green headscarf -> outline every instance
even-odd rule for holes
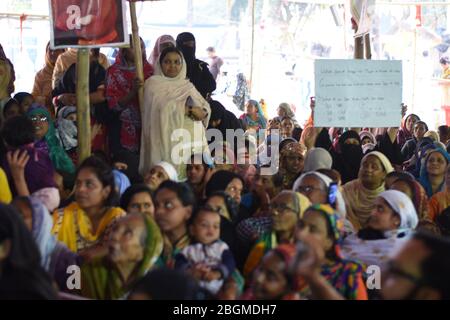
[[[146,227],[147,235],[145,243],[143,259],[136,267],[131,276],[133,280],[124,286],[124,285],[118,272],[107,257],[96,259],[82,266],[82,273],[81,292],[83,296],[92,299],[107,300],[118,299],[123,297],[130,291],[132,286],[146,274],[154,265],[163,250],[163,239],[159,228],[154,220],[148,216],[141,214],[135,214],[140,216],[144,219]]]
[[[49,112],[45,108],[40,106],[36,104],[33,104],[27,113],[27,117],[31,118],[36,115],[41,115],[46,117],[48,122],[48,130],[44,138],[48,146],[49,150],[49,156],[56,170],[62,172],[73,174],[75,173],[75,167],[72,161],[63,148],[57,136],[53,120]]]

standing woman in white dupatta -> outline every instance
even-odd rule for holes
[[[182,54],[178,49],[170,47],[163,50],[155,65],[155,74],[145,82],[144,89],[144,108],[142,108],[142,137],[139,169],[141,173],[147,172],[152,166],[163,161],[171,163],[177,171],[179,180],[183,180],[186,176],[186,164],[190,159],[190,155],[205,152],[209,153],[205,129],[208,124],[211,111],[208,103],[195,88],[193,84],[186,77],[186,64]]]

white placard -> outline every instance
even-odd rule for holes
[[[402,61],[352,60],[328,60],[322,59],[315,61],[315,79],[316,101],[314,115],[314,126],[319,127],[393,127],[400,126],[401,120],[402,86]]]

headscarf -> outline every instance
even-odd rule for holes
[[[264,232],[257,241],[253,248],[249,254],[246,261],[243,270],[244,277],[248,277],[256,268],[259,264],[264,255],[271,249],[276,247],[278,244],[275,232],[274,233],[271,227],[268,232]],[[304,213],[308,208],[311,204],[308,198],[302,194],[298,192],[284,190],[282,193],[290,193],[292,197],[293,206],[297,215],[298,219],[302,218]],[[241,223],[238,228],[237,232],[240,233],[241,238],[246,238],[249,237],[241,232],[248,226]],[[242,222],[251,221],[253,226],[255,224],[252,220],[253,218],[248,219]],[[249,230],[256,231],[255,228],[248,228]]]
[[[284,146],[280,152],[281,158],[282,159],[285,157],[292,155],[300,155],[304,156],[306,151],[306,147],[302,144],[297,142],[290,142]]]
[[[145,105],[147,106],[142,112],[142,133],[140,159],[139,171],[142,173],[147,171],[153,165],[161,161],[170,161],[172,152],[174,148],[178,143],[170,139],[170,133],[178,129],[184,128],[185,120],[185,103],[190,96],[196,105],[207,110],[208,115],[203,121],[203,126],[206,128],[209,122],[209,117],[211,113],[209,105],[186,77],[186,63],[181,55],[183,62],[181,72],[174,78],[167,77],[163,74],[159,60],[156,62],[154,75],[145,82]],[[174,165],[181,176],[184,168],[184,164]],[[190,142],[190,147],[195,147],[201,142],[197,139]],[[203,142],[207,146],[206,137]],[[202,129],[197,126],[196,129]]]
[[[163,161],[160,162],[155,165],[156,166],[161,167],[166,173],[168,175],[169,179],[173,181],[178,182],[178,174],[176,170],[173,165],[167,162]]]
[[[41,265],[49,272],[52,254],[56,246],[57,242],[56,238],[52,235],[51,231],[53,224],[52,218],[48,210],[41,201],[34,197],[26,197],[29,201],[32,213],[32,234],[41,254]]]
[[[315,171],[319,169],[331,169],[332,165],[332,158],[329,152],[326,150],[322,148],[311,148],[306,154],[304,164],[304,172]]]
[[[121,150],[113,155],[112,160],[113,163],[119,162],[123,163],[127,165],[126,169],[121,170],[129,179],[132,184],[142,182],[142,176],[141,178],[138,171],[139,165],[139,156],[127,150]]]
[[[415,180],[401,177],[395,180],[394,183],[398,181],[404,182],[409,186],[412,191],[413,195],[413,199],[412,200],[420,221],[430,218],[428,216],[428,198],[425,190],[420,183]]]
[[[401,126],[397,134],[397,142],[399,145],[401,149],[406,142],[406,141],[413,138],[413,133],[409,131],[406,127],[407,120],[412,116],[413,116],[417,117],[418,121],[420,121],[420,117],[415,114],[410,114],[406,116],[402,119]]]
[[[322,181],[325,185],[328,193],[328,189],[333,181],[332,180],[332,179],[325,175],[319,172],[311,171],[313,172],[308,172],[301,175],[294,183],[293,187],[293,191],[297,191],[303,179],[308,176],[312,175],[316,177]],[[335,206],[336,210],[341,216],[345,218],[346,214],[346,208],[343,196],[339,189],[338,189],[336,193],[336,203],[329,205]]]
[[[125,286],[124,285],[118,272],[112,265],[111,261],[106,257],[100,259],[96,259],[82,266],[83,285],[81,289],[83,296],[94,299],[106,300],[123,298],[129,291],[136,281],[140,280],[153,266],[163,250],[163,239],[159,228],[154,220],[150,217],[143,214],[132,214],[140,216],[144,220],[146,232],[146,238],[143,250],[143,258],[136,266],[131,277],[133,277],[133,281]]]
[[[332,263],[326,263],[321,266],[321,275],[342,295],[347,299],[355,300],[367,300],[367,294],[365,286],[362,283],[362,276],[363,270],[362,265],[353,261],[343,259],[341,249],[343,241],[344,229],[344,222],[341,216],[334,211],[329,205],[317,204],[308,208],[308,210],[318,211],[327,222],[327,228],[330,228],[333,242],[333,250],[331,259]],[[309,288],[302,290],[303,295],[309,293]]]
[[[50,43],[48,43],[46,47],[45,62],[44,67],[36,74],[33,88],[32,95],[41,102],[45,99],[45,105],[48,109],[52,110],[53,108],[51,100],[52,96],[52,79],[55,63],[51,59],[51,54]]]
[[[212,175],[210,179],[207,183],[205,189],[206,197],[210,197],[214,192],[219,191],[223,191],[226,189],[228,185],[233,179],[237,179],[241,180],[242,183],[245,187],[245,183],[242,177],[237,174],[233,172],[223,170],[219,170]]]
[[[64,150],[69,151],[74,149],[78,146],[77,131],[78,130],[76,124],[72,121],[65,118],[72,113],[77,113],[75,106],[65,106],[58,111],[58,116],[56,121],[57,129]]]
[[[418,179],[419,177],[420,179],[420,174],[423,162],[425,161],[426,155],[426,151],[436,149],[436,147],[433,142],[431,138],[427,137],[424,137],[421,141],[416,144],[416,150],[414,151],[415,159],[416,157],[415,163],[409,170],[411,174]]]
[[[48,125],[48,130],[44,138],[44,139],[48,146],[49,150],[49,155],[56,170],[64,172],[71,174],[75,173],[75,167],[72,161],[62,147],[58,139],[54,124],[50,114],[47,109],[36,104],[33,104],[27,113],[27,116],[30,118],[35,115],[43,115],[47,117]]]
[[[250,117],[246,114],[243,115],[245,115],[245,119],[248,125],[251,126],[257,126],[261,129],[265,129],[267,126],[266,119],[265,119],[263,111],[258,101],[250,99],[249,101],[248,99],[248,103],[250,103],[257,108],[258,115],[258,119],[255,121]]]
[[[433,141],[434,142],[440,142],[439,135],[436,131],[429,130],[424,134],[424,138],[427,137],[431,138]]]
[[[366,158],[370,156],[374,156],[378,158],[380,161],[386,173],[387,174],[388,174],[394,171],[394,169],[389,159],[382,153],[378,151],[373,151],[364,156],[364,157],[361,162],[365,160]]]
[[[165,43],[172,43],[175,48],[176,44],[176,43],[174,39],[171,35],[163,35],[159,37],[156,41],[153,49],[148,60],[148,61],[153,67],[157,61],[161,52],[160,51],[160,46]]]
[[[131,185],[129,180],[127,176],[125,174],[118,170],[114,169],[113,171],[115,182],[115,186],[118,191],[120,197],[123,194],[127,188]]]
[[[417,226],[418,222],[418,217],[414,206],[410,198],[405,194],[399,191],[395,190],[388,190],[383,192],[378,196],[383,198],[388,203],[395,213],[397,213],[400,217],[401,222],[398,228],[400,230],[412,230]]]
[[[286,117],[290,118],[293,122],[294,123],[294,127],[300,127],[300,126],[298,122],[292,109],[290,104],[284,102],[279,105],[280,110],[281,109],[285,111]],[[280,121],[283,119],[279,118]]]
[[[369,131],[361,131],[359,134],[360,140],[361,142],[364,138],[368,138],[370,139],[372,144],[376,144],[377,142],[377,141],[374,135]]]
[[[38,190],[32,194],[32,196],[42,202],[49,212],[54,212],[52,211],[59,207],[60,201],[60,196],[59,191],[57,188],[53,187],[49,187],[47,188],[43,188]]]
[[[195,38],[193,34],[188,32],[183,32],[178,35],[176,40],[176,44],[177,48],[181,50],[188,66],[188,69],[190,68],[190,64],[196,59],[195,55],[196,49],[196,42]],[[194,45],[193,47],[184,45],[185,44],[183,43],[189,41],[194,41]],[[187,74],[190,74],[189,70],[188,71]]]
[[[286,270],[285,274],[287,275],[288,283],[291,288],[292,293],[296,293],[298,290],[300,281],[296,276],[293,280],[291,275],[288,271],[292,264],[297,254],[297,249],[295,244],[291,244],[283,243],[285,244],[280,244],[273,249],[272,248],[272,252],[276,253],[283,261],[285,265],[285,270]]]
[[[334,154],[333,163],[333,168],[340,172],[342,179],[343,183],[356,179],[358,175],[360,165],[363,157],[362,148],[360,144],[360,138],[358,133],[352,130],[350,130],[343,133],[339,138],[338,142],[339,152]],[[345,144],[345,141],[350,138],[355,138],[359,143],[359,145]]]
[[[432,197],[433,193],[431,184],[429,179],[427,167],[427,164],[431,155],[436,152],[437,152],[443,155],[444,159],[446,159],[447,163],[447,166],[450,162],[450,156],[445,150],[438,148],[429,153],[426,158],[423,166],[422,167],[421,165],[419,182],[424,188],[428,196],[428,197]],[[443,189],[445,185],[445,179],[443,179],[443,181],[438,190],[439,191],[443,190]]]
[[[366,155],[368,153],[373,151],[374,149],[375,151],[376,145],[371,143],[366,143],[366,144],[362,146],[362,150],[364,155]]]
[[[292,110],[290,105],[287,103],[284,102],[280,104],[279,107],[281,109],[285,112],[286,116],[292,119],[296,118],[295,117],[295,115]]]
[[[344,229],[344,220],[341,215],[334,210],[330,205],[326,204],[313,204],[306,210],[312,210],[320,212],[327,221],[330,228],[331,226],[331,232],[330,232],[333,236],[333,250],[335,255],[337,259],[342,259],[340,248],[342,243],[345,230]]]
[[[374,202],[378,195],[384,191],[385,191],[384,183],[374,190],[370,190],[364,187],[364,186],[359,178],[345,184],[343,187],[343,194],[347,207],[347,216],[357,230],[364,227],[374,207]],[[374,151],[364,156],[363,160],[370,156],[375,156],[379,159],[387,174],[394,171],[390,161],[382,153]]]

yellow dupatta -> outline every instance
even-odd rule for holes
[[[54,222],[52,232],[57,238],[60,241],[66,244],[69,249],[74,252],[78,252],[97,243],[103,236],[105,232],[117,219],[126,215],[126,213],[120,208],[116,207],[112,207],[107,210],[101,220],[97,230],[92,230],[92,225],[88,216],[79,206],[75,201],[71,204],[63,209],[56,210],[53,216]]]

